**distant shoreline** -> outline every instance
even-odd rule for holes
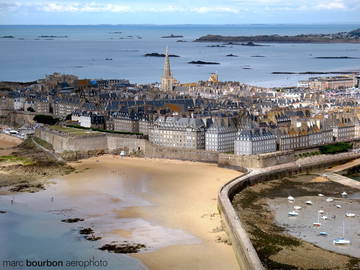
[[[292,36],[282,35],[282,36],[274,34],[275,35],[265,35],[243,36],[234,36],[210,35],[203,36],[199,38],[194,40],[194,42],[249,42],[280,43],[360,43],[360,28],[349,32],[343,32],[328,34],[301,34]]]

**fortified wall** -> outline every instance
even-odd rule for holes
[[[126,151],[126,153],[137,153],[149,158],[173,159],[203,162],[216,163],[220,166],[229,167],[240,170],[244,170],[244,168],[261,168],[269,166],[273,166],[295,160],[294,155],[292,151],[255,155],[244,155],[240,156],[209,151],[168,147],[164,147],[153,144],[141,136],[116,134],[110,133],[91,132],[88,134],[74,134],[70,132],[61,131],[44,127],[35,130],[35,135],[53,145],[55,152],[60,154],[65,160],[73,160],[106,153],[111,153],[118,154],[122,151]]]
[[[253,246],[241,221],[232,204],[233,197],[247,187],[258,183],[291,176],[302,173],[309,173],[313,171],[343,163],[360,157],[360,153],[349,152],[331,156],[321,157],[316,157],[299,162],[293,162],[248,172],[244,175],[231,181],[222,187],[218,195],[218,208],[224,222],[225,228],[230,238],[240,269],[257,270],[265,269],[264,268]]]
[[[142,139],[141,136],[137,136],[106,133],[92,133],[80,135],[75,135],[70,133],[47,128],[40,128],[35,130],[35,136],[39,137],[52,145],[55,152],[60,154],[65,160],[73,160],[106,153],[119,153],[122,151],[126,151],[127,153],[140,152],[144,152],[146,140]]]

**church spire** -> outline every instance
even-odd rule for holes
[[[168,47],[166,47],[165,56],[164,66],[163,75],[164,78],[169,78],[173,75],[171,75],[170,63],[168,51]]]
[[[177,82],[172,76],[171,70],[170,67],[170,62],[169,58],[168,47],[166,47],[165,54],[165,58],[164,65],[163,74],[161,78],[161,89],[164,91],[171,91],[173,90],[175,85]]]

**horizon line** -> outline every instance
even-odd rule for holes
[[[0,24],[0,26],[229,26],[254,25],[252,26],[261,25],[356,25],[360,25],[360,22],[339,22],[335,23],[331,22],[324,22],[320,23],[235,23],[225,23],[221,24],[215,23],[193,23],[181,24],[177,23],[171,24],[165,24],[143,23],[135,23],[113,24],[105,24],[107,23],[101,24]]]

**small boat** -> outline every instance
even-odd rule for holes
[[[351,241],[343,238],[338,238],[334,240],[333,239],[333,244],[338,245],[346,245],[351,243]]]
[[[320,197],[324,197],[324,195],[320,193],[320,194],[317,195]]]
[[[297,216],[300,214],[298,212],[294,211],[290,211],[289,213],[288,211],[288,216],[294,217],[292,216]]]
[[[294,206],[295,211],[296,210],[299,210],[303,207],[299,206]]]
[[[329,198],[326,199],[326,202],[330,202],[334,201],[334,199],[329,197]]]
[[[314,222],[313,225],[315,227],[320,227],[321,225],[320,220],[319,222],[319,218],[320,216],[318,212],[317,221],[318,222]]]
[[[341,193],[341,196],[344,197],[348,196],[348,193],[344,191],[344,192]]]
[[[289,195],[287,199],[289,200],[287,201],[293,202],[295,200],[294,197],[290,196]]]
[[[338,245],[346,245],[351,243],[351,241],[347,239],[345,239],[345,225],[343,220],[343,226],[342,237],[338,238],[337,237],[334,241],[333,239],[333,244]]]
[[[324,212],[324,210],[319,210],[319,212],[318,210],[319,214],[323,214]]]
[[[305,204],[310,205],[314,204],[312,202],[312,201],[309,200],[305,202]]]
[[[336,205],[337,208],[342,208],[342,206],[340,205]]]
[[[320,232],[319,235],[322,236],[327,236],[329,234],[326,232]]]
[[[348,212],[348,213],[345,214],[346,217],[355,217],[356,215],[356,214]]]

